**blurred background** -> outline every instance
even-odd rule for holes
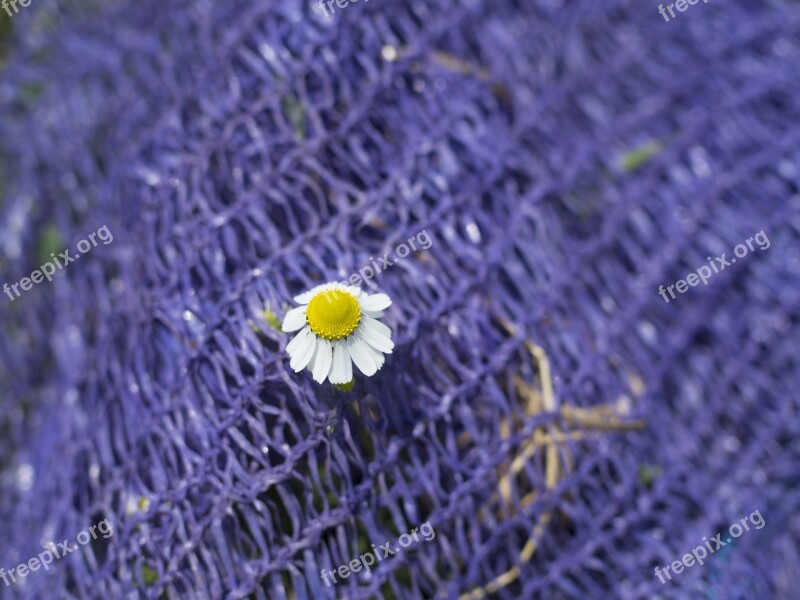
[[[266,598],[795,599],[798,550],[800,267],[800,3],[788,0],[678,2],[669,21],[650,0],[377,0],[321,6],[298,0],[34,1],[0,10],[0,285],[0,425],[0,556],[1,598]],[[396,346],[381,371],[344,392],[291,369],[280,324],[295,295],[327,281],[340,281],[424,229],[433,242],[374,278],[374,288],[394,300],[384,319]],[[322,576],[423,525],[435,535],[331,585]],[[730,264],[701,283],[665,291],[725,254]],[[30,561],[64,540],[78,548],[44,568]],[[692,566],[684,557],[720,533],[726,543]],[[729,528],[746,517],[752,525],[737,537]],[[80,259],[50,267],[64,251]]]

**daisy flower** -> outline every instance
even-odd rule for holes
[[[371,295],[363,292],[359,287],[327,282],[293,298],[300,306],[289,311],[285,316],[282,326],[284,332],[301,331],[287,344],[291,367],[296,373],[307,367],[314,380],[322,384],[327,377],[334,384],[347,384],[353,380],[353,363],[366,376],[373,376],[384,364],[384,354],[390,354],[394,348],[389,327],[376,320],[384,315],[384,310],[392,304],[388,295],[381,293]]]

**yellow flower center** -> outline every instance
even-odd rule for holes
[[[361,311],[360,306],[355,296],[348,292],[336,289],[329,289],[315,295],[310,301],[306,310],[306,317],[311,331],[319,337],[331,340],[335,340],[347,337],[357,328],[361,319]]]

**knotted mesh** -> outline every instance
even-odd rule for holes
[[[81,6],[37,0],[18,14],[0,82],[2,177],[2,281],[14,282],[104,224],[115,238],[12,302],[3,297],[0,386],[0,567],[10,568],[105,518],[115,531],[1,592],[23,598],[652,598],[793,598],[798,557],[798,340],[800,204],[797,2],[700,2],[667,24],[651,3],[616,0],[463,0],[359,2],[324,17],[316,5],[296,1],[215,3],[198,0]],[[291,371],[284,348],[290,337],[274,328],[297,294],[321,282],[342,280],[423,230],[433,242],[375,277],[373,285],[394,299],[384,320],[394,331],[396,348],[379,374],[344,394]],[[652,573],[756,509],[768,523],[663,585]],[[657,292],[763,229],[772,243],[666,304]],[[320,576],[429,521],[436,536],[328,587]]]

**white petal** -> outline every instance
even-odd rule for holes
[[[322,290],[330,286],[330,284],[322,284],[318,285],[303,293],[294,297],[294,301],[300,304],[308,304],[312,297]]]
[[[294,301],[299,304],[308,304],[313,297],[318,294],[326,291],[335,289],[348,291],[358,298],[361,293],[359,288],[343,283],[335,282],[331,282],[315,286],[310,290],[294,297]]]
[[[385,312],[383,310],[375,311],[370,310],[366,310],[362,308],[362,313],[367,316],[371,317],[375,319],[378,319],[384,316]]]
[[[318,383],[323,383],[328,376],[330,371],[333,358],[333,352],[331,342],[325,339],[320,339],[317,344],[317,349],[313,363],[312,374],[313,379]]]
[[[373,361],[369,345],[360,338],[360,336],[354,335],[347,338],[347,348],[353,362],[362,373],[367,376],[372,376],[377,370],[377,366]]]
[[[290,362],[290,366],[295,372],[299,372],[307,366],[313,357],[317,344],[318,338],[312,333],[299,343],[295,353]]]
[[[381,369],[385,362],[385,358],[383,353],[375,349],[367,344],[367,347],[372,357],[372,359],[376,366],[376,371]]]
[[[286,349],[290,356],[294,354],[296,349],[298,345],[302,343],[304,339],[307,335],[313,335],[310,329],[307,327],[301,331],[287,344]]]
[[[364,339],[371,347],[384,353],[391,353],[394,345],[391,339],[391,330],[383,324],[369,317],[364,316],[361,323],[358,328]]]
[[[381,293],[370,295],[364,294],[359,298],[359,302],[362,309],[373,311],[383,310],[389,307],[392,302],[388,295]]]
[[[306,306],[302,306],[293,309],[286,313],[282,326],[282,330],[285,332],[292,332],[301,329],[306,323]]]
[[[352,361],[347,348],[347,344],[345,340],[333,341],[333,362],[330,374],[330,379],[331,383],[340,384],[345,384],[350,382],[353,378]]]
[[[293,298],[296,303],[306,305],[316,293],[318,286],[308,291],[296,296]]]
[[[381,322],[371,317],[367,316],[363,321],[370,323],[370,326],[378,330],[385,336],[391,338],[392,334],[391,330],[388,326]]]
[[[384,354],[380,351],[376,349],[369,345],[364,336],[362,330],[357,330],[355,334],[362,342],[366,343],[373,362],[376,366],[376,370],[380,370],[383,365],[385,361]]]

